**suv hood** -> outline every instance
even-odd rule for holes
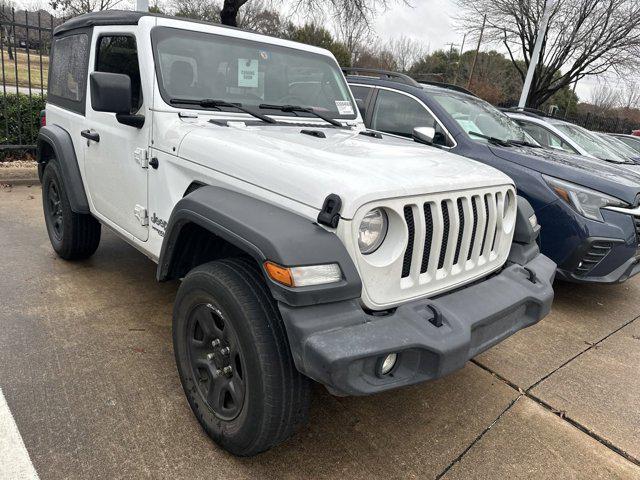
[[[640,166],[629,164],[616,164],[601,160],[578,155],[566,154],[539,148],[517,147],[501,147],[490,145],[489,148],[494,155],[547,175],[575,183],[618,198],[633,205],[640,190]]]
[[[382,140],[363,135],[356,130],[291,125],[223,126],[209,123],[188,131],[179,145],[178,155],[182,158],[215,170],[219,174],[228,175],[320,210],[326,197],[333,193],[339,195],[343,202],[341,216],[349,220],[358,208],[366,203],[377,200],[509,184],[514,184],[510,178],[492,167],[434,148],[427,148],[409,141],[384,135]],[[319,132],[327,138],[303,134],[303,130]]]

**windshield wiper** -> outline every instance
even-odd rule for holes
[[[239,103],[232,103],[221,100],[209,99],[203,99],[199,100],[174,98],[170,100],[171,105],[175,104],[196,105],[205,108],[210,108],[221,109],[221,107],[228,108],[234,108],[261,120],[267,123],[278,123],[274,119],[248,108],[244,107]]]
[[[336,127],[345,128],[341,123],[329,117],[314,110],[315,109],[300,106],[290,105],[259,104],[259,109],[272,109],[281,111],[286,113],[289,112],[293,113],[298,112],[308,113],[313,115]]]
[[[471,135],[486,139],[487,140],[491,143],[501,146],[505,147],[509,147],[513,146],[512,144],[507,141],[502,140],[498,138],[485,135],[477,132],[471,131],[469,131],[468,134]]]
[[[510,139],[506,141],[511,145],[528,147],[533,148],[542,148],[541,146],[527,141],[521,140]]]

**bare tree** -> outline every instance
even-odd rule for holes
[[[590,96],[590,102],[595,108],[600,113],[613,109],[619,102],[619,92],[608,83],[610,82],[600,81],[592,90]]]
[[[51,0],[50,4],[53,10],[60,10],[69,15],[77,15],[90,12],[112,9],[120,5],[124,0]]]
[[[338,18],[335,18],[335,32],[338,39],[345,45],[351,56],[350,63],[353,64],[366,39],[372,36],[372,31],[370,17],[376,13],[372,11],[363,11],[359,9],[355,2],[345,2],[344,8],[342,9]]]
[[[537,65],[527,105],[533,107],[539,107],[561,89],[584,77],[601,74],[610,70],[621,72],[637,66],[639,62],[640,44],[640,3],[632,0],[558,0],[552,10],[548,31],[542,46],[542,52]],[[468,31],[477,29],[478,19],[487,14],[486,38],[490,41],[504,45],[523,82],[531,58],[540,21],[546,4],[546,0],[457,0],[461,13],[458,26]]]
[[[409,37],[403,35],[390,41],[388,49],[393,55],[398,69],[406,73],[418,60],[424,58],[428,53],[428,48],[422,43]]]
[[[622,108],[627,110],[640,108],[640,85],[636,82],[632,81],[628,81],[623,84],[622,88],[620,88],[618,98],[619,96],[619,101],[618,105]]]
[[[307,12],[312,14],[316,14],[320,13],[324,15],[328,12],[333,16],[340,16],[347,9],[351,9],[361,17],[368,19],[372,18],[378,8],[386,8],[391,3],[399,2],[409,6],[409,0],[291,0],[293,12],[303,9]],[[256,0],[224,0],[223,7],[221,11],[221,23],[232,26],[238,26],[238,18],[241,7],[251,1],[258,1]],[[284,0],[271,0],[271,4],[282,4]]]

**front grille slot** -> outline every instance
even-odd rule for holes
[[[441,208],[443,219],[443,235],[438,264],[438,270],[443,268],[446,255],[449,236],[450,222],[449,216],[448,201],[441,201]]]
[[[640,217],[638,217],[634,216],[633,218],[635,227],[636,235],[636,239],[638,243],[638,246],[640,246]]]
[[[475,243],[476,233],[478,225],[477,202],[479,201],[479,197],[475,196],[471,199],[472,208],[473,222],[471,237],[470,246],[467,257],[467,261],[471,259],[473,251],[473,247]]]
[[[402,278],[405,278],[409,276],[411,267],[411,260],[413,255],[413,251],[415,232],[415,225],[413,211],[411,206],[408,205],[404,207],[404,216],[405,220],[408,230],[408,239],[407,248],[404,255],[402,270]]]
[[[421,266],[420,273],[424,273],[427,272],[429,264],[429,258],[431,250],[433,237],[433,216],[430,202],[423,205],[424,210],[425,228],[425,239],[423,251],[423,256]]]
[[[462,246],[462,242],[464,231],[465,221],[463,205],[463,199],[458,197],[457,203],[459,223],[459,227],[456,248],[453,263],[454,265],[458,263],[460,252]]]

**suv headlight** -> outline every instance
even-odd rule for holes
[[[613,206],[624,207],[629,205],[618,199],[602,193],[565,181],[543,175],[543,177],[550,187],[555,191],[558,196],[580,214],[587,218],[602,222],[604,221],[600,209],[609,206]]]
[[[360,224],[358,234],[358,244],[361,253],[365,255],[375,252],[383,242],[386,236],[388,228],[388,220],[387,215],[384,210],[379,207],[368,212],[364,217]]]

